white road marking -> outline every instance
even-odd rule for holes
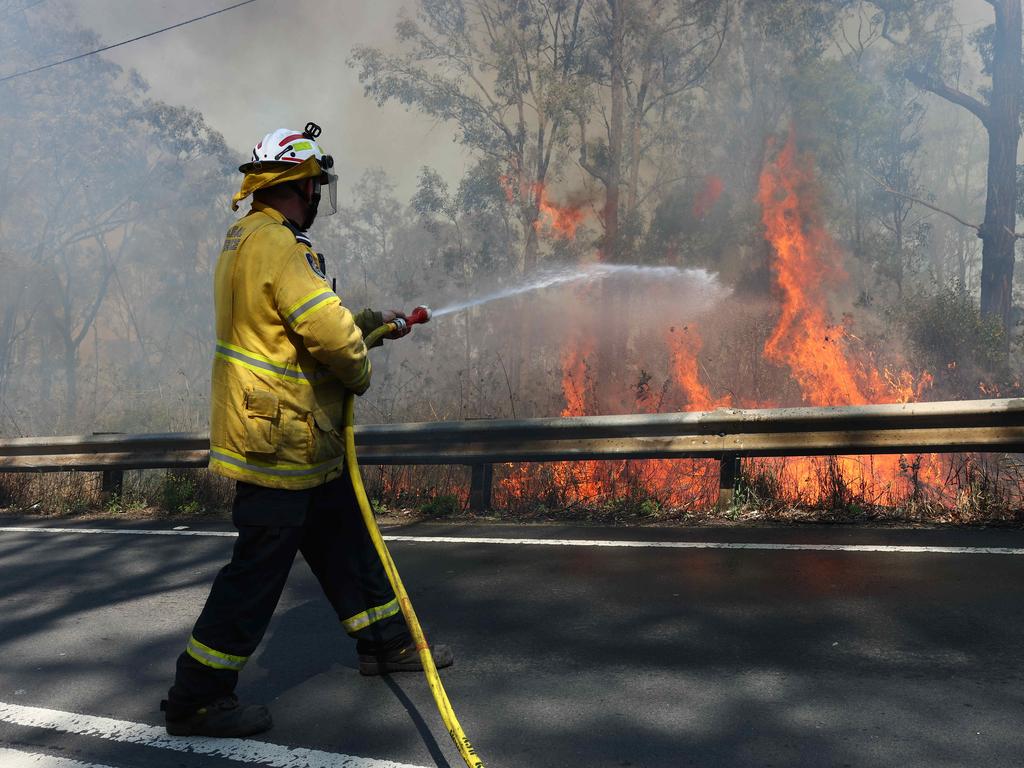
[[[165,529],[114,529],[92,528],[53,528],[31,527],[0,527],[0,532],[27,532],[60,533],[105,534],[144,535],[195,536],[230,537],[237,537],[237,532],[231,531],[208,531]]]
[[[0,720],[23,726],[39,728],[186,753],[205,755],[273,768],[425,768],[414,765],[281,745],[248,739],[233,739],[198,737],[177,737],[167,735],[164,728],[133,722],[0,702]],[[70,763],[67,767],[53,763],[54,768],[71,768],[82,764]],[[9,763],[0,761],[6,767]]]
[[[27,752],[0,747],[0,764],[6,768],[110,768],[110,766],[96,763],[86,763],[75,760],[46,754]]]
[[[623,548],[686,549],[751,550],[768,551],[816,551],[930,554],[1016,555],[1024,555],[1024,548],[1004,547],[971,547],[865,544],[787,543],[753,542],[599,540],[583,539],[561,539],[384,535],[384,539],[389,542],[555,546]],[[237,532],[152,529],[97,529],[75,528],[9,527],[0,527],[0,533],[6,532],[137,535],[168,535],[236,537]]]
[[[384,536],[387,541],[435,543],[457,543],[525,545],[577,546],[624,548],[707,549],[740,550],[825,551],[903,553],[980,554],[1024,555],[1024,548],[964,547],[864,544],[796,544],[763,542],[651,541],[554,539],[467,537],[417,536],[395,536]]]

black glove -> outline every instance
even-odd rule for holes
[[[411,327],[405,322],[406,318],[406,314],[399,310],[385,310],[381,312],[383,323],[388,323],[395,322],[398,327],[395,331],[384,337],[390,340],[398,339],[408,335],[411,331]]]

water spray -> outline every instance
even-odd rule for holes
[[[676,280],[702,285],[710,292],[720,295],[725,292],[714,274],[700,268],[680,268],[668,266],[649,266],[624,264],[592,263],[581,266],[568,266],[556,267],[540,271],[520,284],[516,285],[443,307],[430,313],[428,317],[442,317],[495,301],[555,286],[592,282],[619,277],[628,277],[661,283]]]

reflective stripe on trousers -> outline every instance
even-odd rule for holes
[[[343,626],[350,635],[360,630],[379,620],[396,615],[400,611],[400,607],[397,598],[382,605],[371,608],[342,621]]]
[[[199,642],[194,636],[190,636],[185,651],[194,659],[204,665],[216,669],[224,669],[236,671],[241,671],[249,657],[228,654],[214,649]]]

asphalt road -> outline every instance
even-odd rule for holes
[[[456,712],[488,768],[723,766],[925,766],[1024,767],[1024,531],[891,531],[851,528],[677,530],[486,526],[416,526],[389,533],[421,536],[758,544],[753,548],[536,545],[504,542],[392,541],[390,546],[430,637],[456,648],[456,665],[441,672]],[[11,531],[10,527],[54,525],[4,517],[0,529],[0,767],[223,768],[239,764],[328,768],[463,765],[442,727],[421,675],[363,678],[357,673],[355,653],[303,562],[297,564],[266,639],[242,675],[241,698],[270,704],[276,727],[260,739],[222,743],[164,738],[157,706],[173,675],[173,666],[216,571],[229,556],[232,537]],[[894,547],[885,551],[853,551],[828,547],[864,544]],[[140,524],[88,523],[77,528],[139,528]],[[964,552],[907,550],[903,547],[968,548]],[[807,549],[772,549],[779,544],[809,544]]]

